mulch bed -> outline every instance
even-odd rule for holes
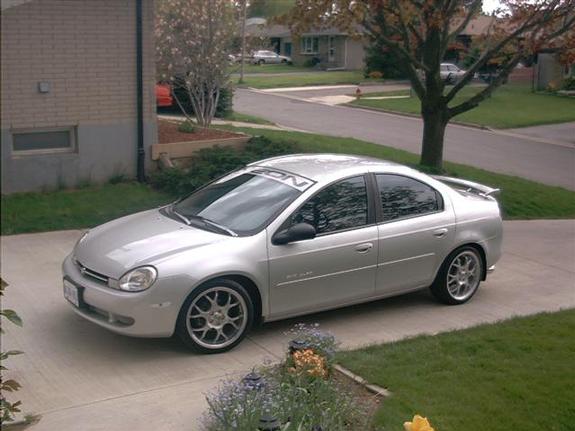
[[[232,132],[216,129],[204,129],[200,127],[195,128],[194,133],[185,133],[178,130],[179,123],[177,123],[165,120],[158,120],[158,143],[162,144],[184,142],[189,142],[207,140],[239,137],[243,136]]]
[[[361,385],[347,377],[339,373],[334,371],[332,375],[333,379],[343,392],[354,398],[362,416],[366,418],[372,418],[382,402],[383,398],[374,394]],[[371,420],[368,420],[367,430],[372,430],[372,425]],[[366,431],[366,428],[362,428],[361,431]]]

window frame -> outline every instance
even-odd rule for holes
[[[319,37],[317,36],[303,36],[301,37],[300,46],[300,54],[303,55],[315,55],[319,54]],[[314,48],[314,40],[317,41],[317,48],[315,51]],[[309,47],[310,49],[308,51],[308,45],[307,41],[309,41]]]
[[[10,129],[11,140],[11,152],[12,156],[26,156],[39,155],[62,154],[76,153],[78,148],[77,143],[78,142],[77,135],[77,126],[67,126],[63,127],[30,128],[14,129]],[[19,150],[15,149],[15,135],[24,134],[35,134],[50,133],[52,132],[67,132],[69,137],[70,146],[66,147],[23,150]]]
[[[329,187],[338,183],[344,181],[354,178],[363,177],[364,179],[366,189],[367,209],[367,223],[364,225],[329,232],[317,233],[316,238],[365,228],[377,225],[377,207],[373,198],[374,196],[374,186],[372,176],[368,173],[361,174],[361,173],[337,179],[327,184],[323,187],[315,192],[304,200],[296,209],[292,211],[276,230],[270,238],[272,238],[281,231],[287,229],[291,223],[292,216],[300,210],[307,202],[315,197]]]
[[[372,172],[375,197],[377,203],[375,207],[377,221],[377,225],[393,223],[400,221],[441,213],[445,211],[445,199],[442,193],[428,183],[424,181],[405,174],[380,172]],[[383,216],[383,206],[381,202],[381,193],[377,181],[377,175],[389,175],[406,178],[423,184],[434,191],[438,202],[438,210],[422,214],[416,214],[393,219],[394,220],[385,220]]]

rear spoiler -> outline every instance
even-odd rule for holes
[[[492,188],[481,184],[470,181],[452,177],[441,176],[435,175],[430,175],[435,179],[449,186],[454,186],[455,188],[462,189],[467,192],[476,194],[483,197],[492,197],[492,195],[499,193],[500,189],[496,188]]]

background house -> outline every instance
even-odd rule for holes
[[[142,142],[145,152],[156,139],[154,82],[155,68],[153,45],[153,0],[2,0],[1,66],[2,70],[1,99],[1,169],[3,193],[38,190],[75,185],[81,182],[100,182],[116,175],[134,176],[136,172],[138,141]],[[142,45],[142,133],[140,139],[138,131],[137,3],[141,5]]]
[[[246,33],[251,36],[263,37],[268,38],[272,48],[277,54],[290,56],[296,65],[309,65],[318,62],[321,69],[362,69],[364,65],[365,49],[367,42],[366,38],[361,37],[353,38],[335,28],[321,29],[315,29],[298,37],[292,34],[287,26],[274,24],[267,25],[262,18],[252,19],[246,23]]]

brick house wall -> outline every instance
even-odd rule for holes
[[[9,7],[2,4],[2,27],[1,50],[2,73],[1,81],[2,193],[49,189],[62,186],[73,186],[81,182],[102,182],[115,175],[134,176],[136,171],[136,0],[30,0]],[[144,146],[146,150],[146,162],[150,163],[149,148],[156,140],[155,99],[154,89],[155,71],[153,36],[154,0],[143,0],[144,126]],[[62,152],[17,152],[14,143],[14,134],[55,130],[69,129],[74,142],[71,150]],[[41,92],[39,83],[44,83],[46,92]]]

